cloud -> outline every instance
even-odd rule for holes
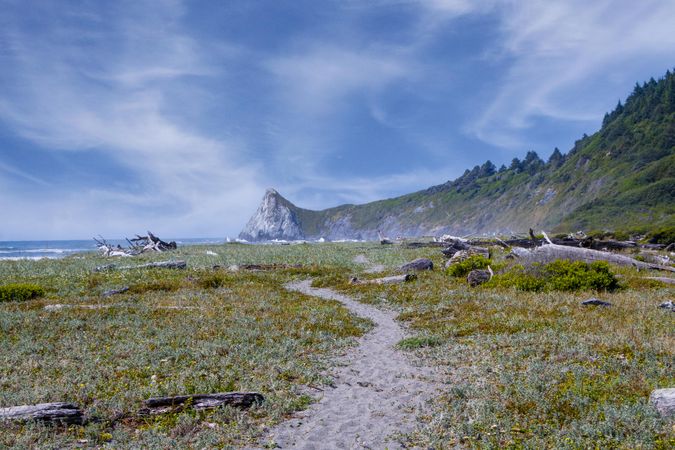
[[[231,214],[232,210],[245,211],[261,190],[259,166],[240,159],[240,143],[235,140],[226,141],[198,131],[192,124],[200,119],[189,115],[191,105],[184,103],[195,84],[182,83],[185,78],[207,78],[217,73],[218,68],[191,38],[178,26],[182,8],[180,2],[147,3],[129,3],[131,14],[104,17],[110,29],[89,23],[99,20],[98,14],[78,15],[76,22],[60,17],[46,24],[42,33],[21,26],[9,27],[0,32],[8,50],[0,55],[0,62],[13,70],[4,74],[0,91],[0,118],[18,134],[46,149],[59,152],[85,152],[95,150],[115,158],[137,181],[141,189],[110,191],[84,186],[81,193],[64,192],[57,198],[32,198],[33,205],[50,214],[53,227],[60,229],[58,223],[82,217],[87,226],[98,227],[139,221],[135,216],[146,220],[171,222],[175,230],[215,232],[214,217],[222,217],[222,232],[240,226],[241,217]],[[28,178],[16,170],[0,165],[3,170]],[[7,203],[21,209],[20,203],[5,199]],[[15,17],[7,22],[18,23],[22,19]],[[82,35],[90,40],[83,46]],[[59,203],[57,209],[51,206],[51,201]],[[125,219],[115,221],[116,214]],[[156,216],[143,213],[146,209]]]
[[[675,56],[675,36],[672,32],[672,19],[675,15],[675,3],[669,2],[649,1],[619,5],[614,1],[587,2],[583,1],[557,2],[533,0],[526,2],[502,3],[497,9],[500,22],[500,45],[486,54],[486,59],[509,62],[493,100],[467,129],[478,138],[497,146],[513,148],[523,145],[523,131],[531,128],[538,117],[597,124],[610,105],[599,104],[593,91],[617,88],[609,85],[612,73],[621,74],[615,82],[625,92],[631,76],[645,76],[635,72],[637,63],[656,65]]]

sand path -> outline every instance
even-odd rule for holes
[[[413,365],[410,358],[394,347],[406,334],[394,319],[394,314],[363,304],[329,289],[311,288],[311,280],[287,285],[288,289],[323,298],[339,301],[358,316],[370,319],[375,323],[375,328],[361,338],[358,346],[341,359],[334,375],[335,382],[334,387],[326,387],[319,401],[293,419],[286,421],[271,431],[271,439],[283,448],[318,449],[389,449],[406,448],[403,443],[396,440],[396,434],[412,431],[416,424],[416,419],[440,385],[435,380],[439,379],[432,369]]]

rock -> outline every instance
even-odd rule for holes
[[[268,189],[265,194],[259,207],[240,234],[238,238],[250,241],[281,240],[301,240],[305,239],[297,214],[298,208],[273,189]]]
[[[659,308],[668,309],[675,311],[675,304],[671,301],[667,301],[662,303],[659,305]]]
[[[471,256],[468,250],[460,250],[453,254],[451,258],[445,263],[445,268],[447,268],[451,265],[461,262],[467,259]]]
[[[488,270],[477,269],[470,272],[467,277],[467,282],[471,287],[475,287],[486,282],[490,280],[492,276],[491,272]]]
[[[611,302],[606,302],[596,298],[590,298],[580,303],[582,304],[580,305],[589,306],[612,306]]]
[[[650,395],[649,402],[653,405],[662,417],[667,418],[675,415],[675,388],[655,389]]]
[[[433,270],[433,263],[430,259],[426,258],[419,258],[400,266],[399,270],[403,272],[414,271]]]

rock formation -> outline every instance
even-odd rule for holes
[[[300,240],[305,238],[296,212],[297,208],[290,202],[283,197],[275,189],[268,189],[265,194],[259,207],[240,234],[238,238],[250,241],[259,241],[279,239],[280,240]]]

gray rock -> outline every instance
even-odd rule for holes
[[[296,214],[297,207],[283,197],[273,189],[268,189],[258,209],[248,222],[243,231],[239,234],[239,238],[249,241],[259,241],[279,239],[280,240],[300,240],[305,239],[305,237]]]
[[[467,281],[470,286],[475,287],[481,284],[485,283],[491,279],[492,274],[487,270],[476,269],[470,272],[467,277]]]
[[[655,389],[650,395],[649,402],[653,405],[662,417],[666,418],[675,416],[675,388]]]
[[[590,298],[580,303],[585,306],[612,306],[611,302],[606,302],[596,298]]]
[[[399,271],[405,272],[412,271],[416,271],[433,270],[433,263],[430,259],[426,258],[418,258],[401,266]]]
[[[675,303],[674,305],[672,301],[668,301],[661,303],[659,306],[659,308],[668,309],[675,311]]]

